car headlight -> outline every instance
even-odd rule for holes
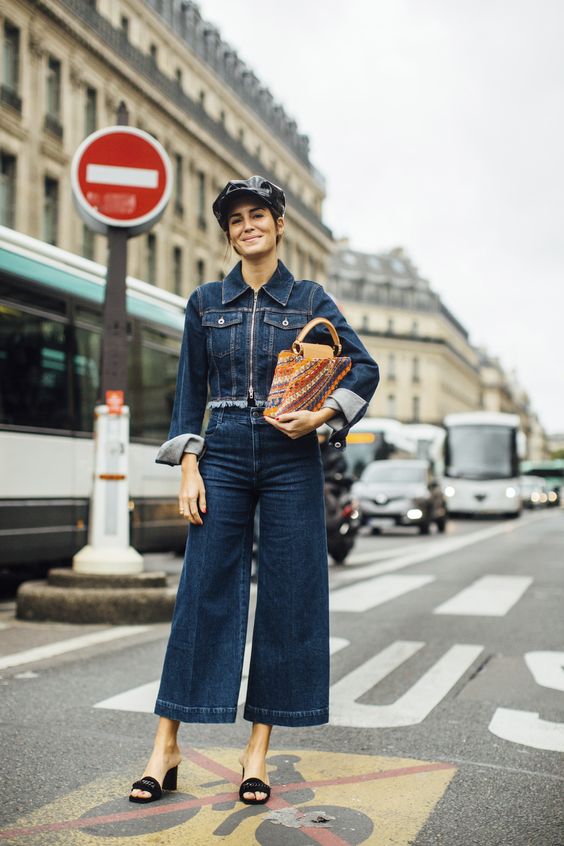
[[[533,492],[530,498],[532,502],[537,502],[540,500],[540,496],[538,492]]]
[[[449,485],[450,486],[446,486],[444,490],[444,494],[446,497],[450,497],[454,496],[455,492],[455,488],[454,487]]]
[[[550,502],[554,502],[557,501],[558,497],[557,493],[554,491],[550,491],[548,495],[548,498]]]
[[[407,511],[407,517],[408,519],[417,520],[422,518],[423,514],[422,510],[417,508],[412,508]]]
[[[508,498],[514,498],[516,495],[516,489],[513,487],[507,487],[505,493]]]

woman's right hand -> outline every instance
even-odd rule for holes
[[[203,525],[203,521],[200,515],[199,510],[206,514],[206,499],[205,486],[197,464],[197,458],[195,454],[185,453],[182,459],[182,475],[179,496],[179,512],[183,516],[191,523],[197,525]]]

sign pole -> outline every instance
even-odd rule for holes
[[[95,450],[94,479],[88,526],[88,544],[73,557],[73,570],[83,574],[137,574],[143,571],[143,557],[129,544],[129,488],[128,477],[129,427],[129,408],[126,404],[128,353],[126,287],[128,238],[151,228],[162,214],[170,196],[171,170],[167,155],[158,142],[146,133],[129,127],[127,109],[122,101],[118,111],[118,125],[92,134],[80,146],[73,159],[71,174],[74,201],[80,216],[95,231],[108,234],[108,264],[104,305],[99,402],[95,408],[94,445]]]

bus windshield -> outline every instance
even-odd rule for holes
[[[483,480],[504,479],[516,476],[516,455],[515,432],[511,427],[483,425],[478,426],[460,425],[449,429],[447,439],[447,460],[446,475],[450,477]]]

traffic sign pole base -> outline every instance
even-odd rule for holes
[[[143,572],[143,557],[131,546],[124,548],[100,547],[94,547],[89,544],[82,548],[73,558],[73,569],[76,573],[89,574],[106,574],[110,575],[137,574]]]
[[[18,619],[40,622],[51,621],[78,624],[96,624],[127,625],[171,622],[177,589],[167,586],[165,572],[142,573],[137,575],[97,575],[76,573],[69,568],[54,568],[49,571],[47,580],[31,580],[23,583],[17,591],[16,614]]]

